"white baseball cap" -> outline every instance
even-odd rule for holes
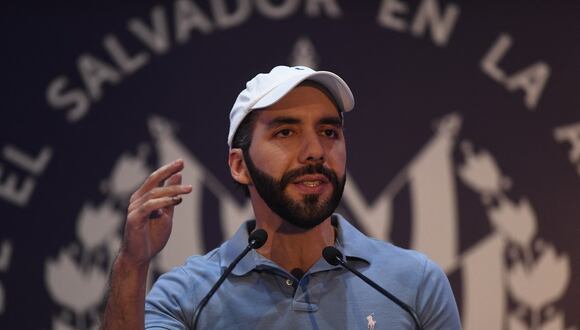
[[[327,71],[315,71],[310,68],[303,66],[288,67],[286,66],[276,66],[268,73],[261,73],[257,75],[246,84],[246,88],[239,94],[234,104],[230,113],[230,125],[228,137],[228,144],[231,148],[232,142],[238,127],[247,115],[254,110],[264,108],[272,105],[278,101],[299,84],[305,80],[310,80],[318,83],[324,86],[332,95],[338,106],[340,111],[347,112],[352,110],[354,106],[354,98],[350,89],[344,80],[334,73]]]

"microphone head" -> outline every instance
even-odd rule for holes
[[[329,264],[334,265],[334,266],[339,264],[343,259],[343,255],[342,254],[339,250],[332,246],[328,246],[323,249],[322,254],[324,258]]]
[[[257,229],[251,233],[248,239],[248,242],[252,249],[257,249],[263,246],[267,240],[268,236],[267,232],[265,230],[261,229]]]

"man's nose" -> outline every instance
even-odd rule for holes
[[[325,150],[320,137],[316,132],[308,132],[304,134],[299,159],[300,163],[313,163],[324,162],[325,158]]]

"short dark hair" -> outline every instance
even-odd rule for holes
[[[245,117],[238,127],[236,132],[232,141],[232,148],[239,148],[242,150],[244,159],[249,158],[249,150],[252,140],[253,132],[257,119],[258,115],[258,111],[252,111]],[[237,186],[242,189],[246,197],[249,197],[249,190],[247,186],[238,182],[234,180]]]

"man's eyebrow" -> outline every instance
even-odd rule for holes
[[[293,117],[276,117],[267,123],[268,128],[273,128],[284,125],[289,124],[297,124],[301,122],[302,121],[298,119]]]
[[[333,116],[331,117],[325,117],[320,119],[319,121],[319,125],[330,125],[335,126],[339,128],[343,126],[342,118]]]
[[[271,129],[271,128],[275,128],[279,126],[291,124],[298,124],[302,122],[300,119],[293,117],[276,117],[268,122],[267,127]],[[342,127],[342,118],[334,116],[330,116],[328,117],[323,117],[318,121],[318,125],[331,125],[337,127]]]

